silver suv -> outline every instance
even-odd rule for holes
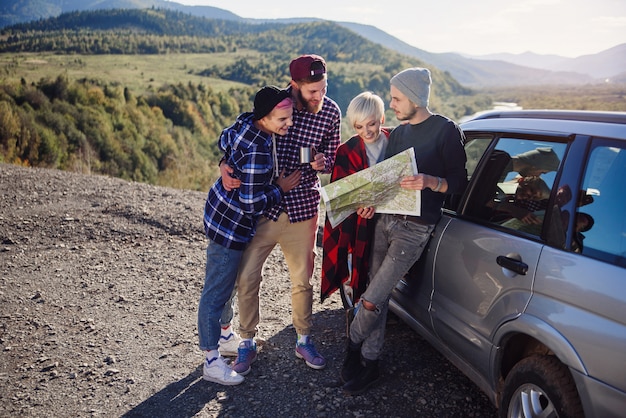
[[[449,199],[424,255],[393,291],[390,309],[426,339],[481,388],[498,408],[502,417],[617,417],[626,414],[626,185],[626,113],[558,111],[509,111],[487,113],[461,125],[466,137],[469,184],[464,195]]]

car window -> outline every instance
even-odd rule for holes
[[[466,165],[468,180],[471,178],[485,151],[493,139],[493,136],[479,136],[481,137],[466,138],[465,147],[466,156],[467,160]],[[456,211],[462,195],[463,193],[453,195],[447,194],[443,206],[444,209],[452,211]]]
[[[465,213],[470,216],[495,225],[528,233],[536,236],[540,235],[545,214],[557,171],[565,151],[566,144],[547,141],[507,137],[499,139],[483,163],[470,195]]]
[[[493,139],[493,136],[487,136],[485,137],[479,137],[468,139],[465,145],[465,149],[467,160],[466,167],[468,176],[468,180],[471,178],[482,156],[484,155],[485,151]]]
[[[626,195],[623,183],[626,176],[626,150],[624,144],[602,142],[596,141],[589,155],[577,207],[575,227],[572,245],[574,251],[621,266],[626,267],[626,199]]]

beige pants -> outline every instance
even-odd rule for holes
[[[281,213],[276,223],[262,216],[259,220],[255,236],[245,250],[240,264],[237,281],[237,292],[240,324],[239,333],[244,338],[253,338],[256,334],[259,321],[259,293],[262,277],[262,271],[264,263],[276,244],[280,245],[288,266],[291,282],[292,321],[297,334],[309,335],[312,325],[312,313],[313,287],[311,281],[314,269],[315,245],[317,230],[317,216],[305,221],[290,224],[288,217],[285,213]]]

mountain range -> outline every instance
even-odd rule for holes
[[[555,55],[541,55],[528,52],[521,54],[509,54],[505,53],[480,56],[471,56],[453,52],[445,53],[432,53],[410,45],[373,26],[349,22],[334,22],[373,42],[406,55],[415,57],[428,64],[447,72],[461,84],[472,87],[540,85],[575,85],[597,83],[626,83],[626,42],[609,49],[594,54],[571,58]],[[264,23],[269,22],[287,24],[321,20],[312,18],[266,19],[243,18],[227,10],[209,6],[186,6],[173,1],[155,0],[9,0],[0,5],[0,28],[14,24],[57,16],[66,12],[119,8],[123,9],[154,8],[172,9],[199,17],[254,23]]]

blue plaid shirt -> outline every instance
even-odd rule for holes
[[[324,97],[322,109],[318,113],[314,114],[304,110],[297,110],[294,106],[293,117],[293,125],[286,136],[276,137],[279,172],[284,169],[287,175],[296,170],[301,170],[302,174],[299,186],[286,193],[280,203],[266,209],[264,215],[270,219],[276,221],[281,212],[286,212],[291,223],[303,221],[312,218],[317,213],[321,196],[317,190],[320,186],[318,172],[312,169],[310,164],[299,164],[299,147],[314,147],[318,153],[324,153],[326,157],[326,164],[323,173],[330,173],[334,164],[336,151],[340,144],[341,124],[341,112],[339,106],[330,98]]]
[[[254,128],[252,112],[240,114],[233,125],[223,130],[219,139],[219,147],[226,154],[228,163],[234,170],[233,176],[241,180],[241,186],[229,192],[223,186],[221,178],[216,181],[209,191],[205,204],[204,225],[206,236],[213,241],[229,249],[243,250],[255,233],[258,216],[265,210],[281,201],[282,191],[278,186],[272,183],[274,171],[274,163],[272,151],[272,136]]]

